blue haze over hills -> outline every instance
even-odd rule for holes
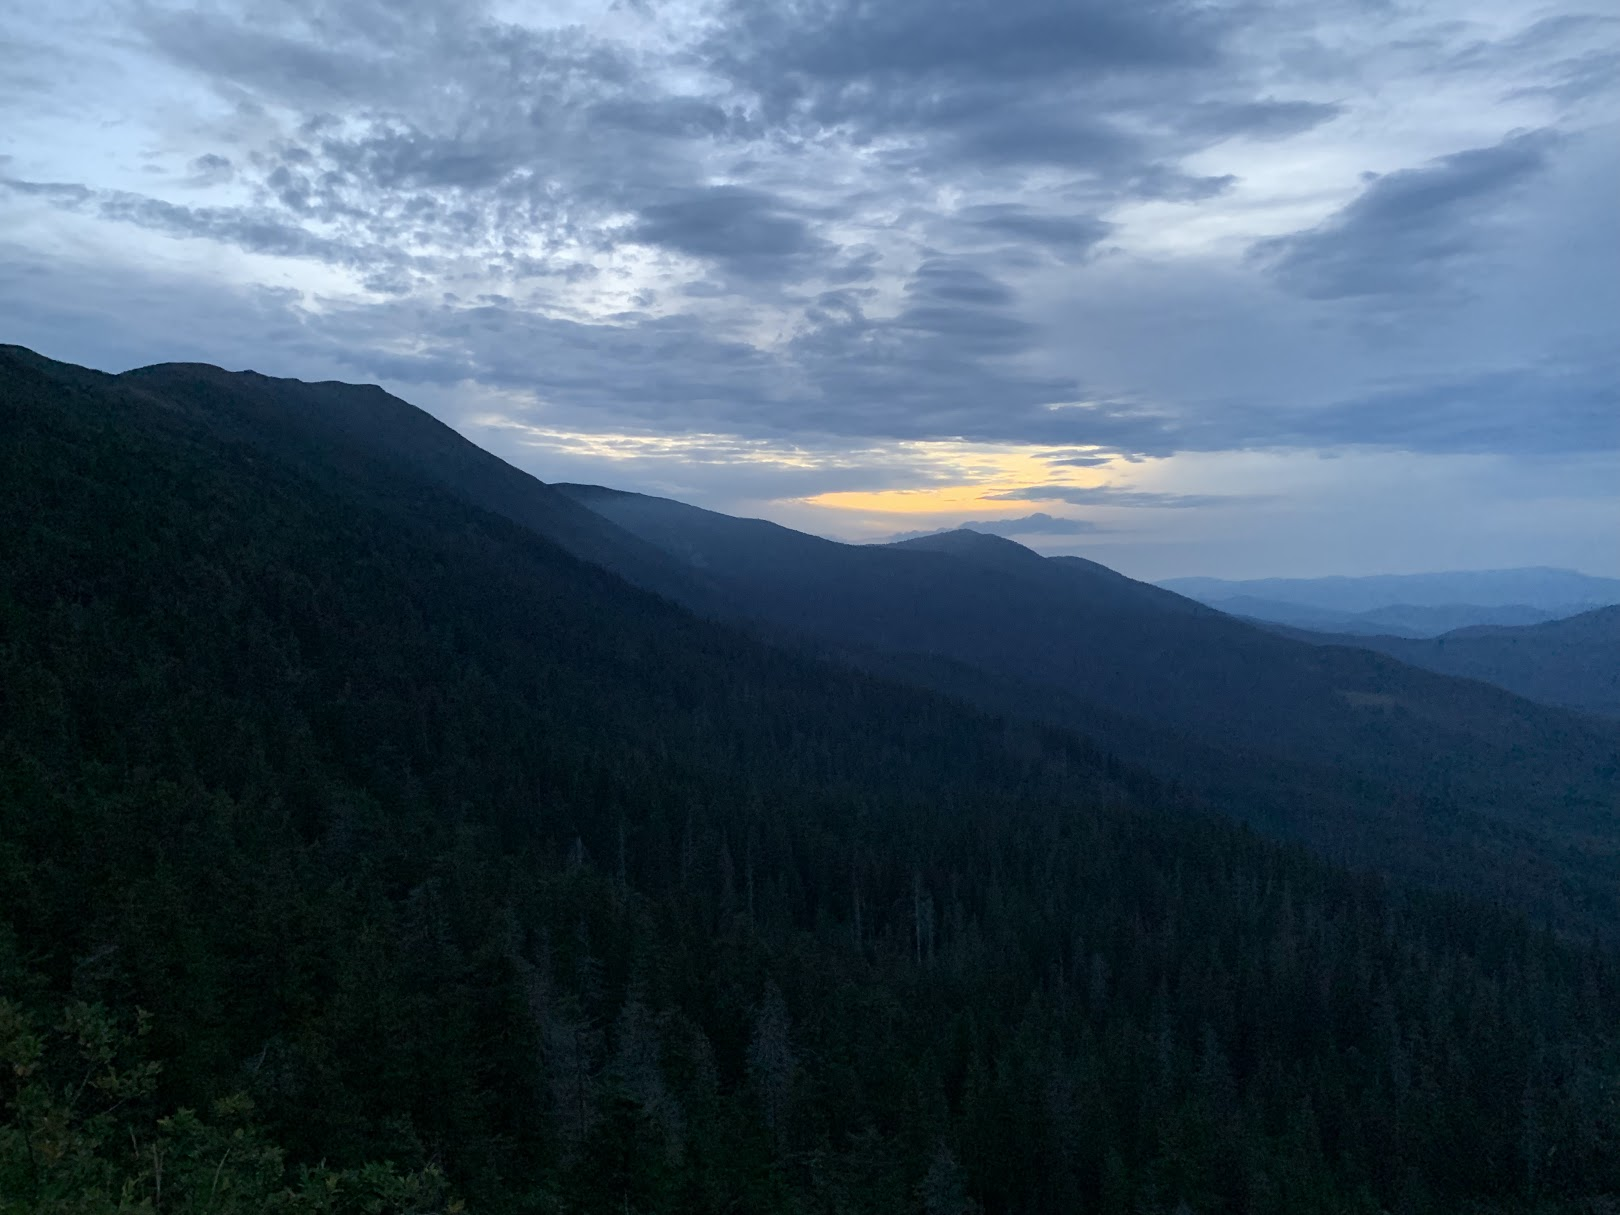
[[[1351,634],[1429,637],[1472,626],[1523,626],[1561,619],[1620,602],[1620,579],[1597,577],[1566,569],[1534,568],[1374,576],[1237,580],[1197,577],[1166,579],[1158,585],[1231,614],[1299,628]]]

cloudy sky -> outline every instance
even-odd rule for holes
[[[635,488],[855,540],[973,521],[1049,552],[1081,552],[1139,576],[1359,573],[1550,564],[1620,575],[1620,19],[1613,0],[627,0],[257,0],[253,3],[57,0],[0,16],[0,339],[111,370],[183,358],[283,375],[379,382],[541,477]]]

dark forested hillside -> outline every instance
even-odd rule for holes
[[[335,476],[358,463],[382,463],[396,481],[436,487],[463,502],[504,516],[573,553],[708,616],[744,624],[779,640],[968,698],[985,707],[1079,729],[1228,814],[1342,860],[1524,906],[1569,928],[1620,929],[1620,892],[1609,877],[1616,857],[1606,845],[1620,800],[1620,731],[1366,655],[1327,653],[1288,642],[1090,562],[1066,557],[1047,561],[1012,543],[967,532],[881,547],[841,545],[759,521],[734,519],[664,500],[579,486],[547,486],[483,451],[421,411],[373,386],[299,382],[188,364],[161,364],[125,374],[120,381],[205,410],[239,439],[297,452]]]
[[[1491,683],[1540,702],[1620,718],[1620,606],[1610,606],[1559,620],[1517,627],[1479,626],[1459,629],[1434,638],[1423,639],[1385,636],[1346,636],[1298,631],[1289,636],[1319,644],[1360,647],[1387,654],[1411,665],[1446,674]]]
[[[1517,815],[1595,815],[1606,821],[1620,803],[1620,731],[1458,680],[1442,679],[1364,651],[1306,647],[1077,557],[1044,558],[1007,540],[963,531],[882,546],[839,544],[752,520],[737,520],[661,499],[579,486],[560,486],[592,509],[721,582],[740,613],[834,642],[949,658],[1000,676],[1055,687],[1110,710],[1165,724],[1215,744],[1340,768],[1462,803],[1491,804]]]
[[[6,348],[0,364],[0,852],[0,1211],[549,1211],[1104,1212],[1601,1211],[1620,1194],[1620,987],[1613,959],[1475,903],[1386,888],[1207,817],[1086,742],[765,646],[633,588],[513,522],[401,473],[398,462],[280,428],[224,389],[169,393],[136,377],[104,377]]]
[[[811,637],[830,652],[994,707],[1074,727],[1262,829],[1364,865],[1531,906],[1564,922],[1612,928],[1620,923],[1612,878],[1620,810],[1620,728],[1535,704],[1471,681],[1440,677],[1365,650],[1304,645],[1077,557],[1045,558],[1008,540],[962,530],[883,546],[843,545],[755,520],[735,519],[672,501],[594,487],[556,487],[704,574],[732,605],[733,614],[790,637]]]
[[[720,582],[737,612],[831,642],[946,658],[1019,681],[1050,685],[1109,710],[1180,729],[1209,743],[1333,767],[1464,804],[1489,804],[1520,817],[1594,815],[1606,822],[1620,806],[1620,729],[1545,709],[1469,682],[1440,678],[1362,650],[1308,647],[1077,557],[1046,559],[1006,539],[957,531],[884,546],[847,546],[753,520],[738,520],[671,501],[591,487],[559,486],[592,509]]]
[[[286,380],[195,364],[164,364],[126,372],[119,381],[206,413],[215,427],[227,427],[240,442],[268,442],[336,473],[355,462],[381,462],[406,479],[424,480],[475,506],[509,518],[588,562],[608,567],[624,579],[705,610],[713,608],[705,580],[655,547],[612,525],[568,497],[474,445],[429,414],[371,385]]]

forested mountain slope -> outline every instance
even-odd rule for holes
[[[1620,987],[1611,955],[1567,946],[1481,905],[1391,891],[1193,813],[1082,742],[769,648],[633,589],[510,522],[401,475],[392,461],[344,457],[243,424],[227,394],[179,396],[0,350],[0,506],[0,813],[0,1210],[443,1210],[437,1172],[477,1211],[1327,1211],[1590,1210],[1620,1189],[1614,1092]]]
[[[1574,831],[1589,862],[1595,830],[1606,831],[1620,802],[1620,730],[1597,727],[1453,681],[1428,679],[1396,664],[1306,650],[1088,562],[1044,561],[1008,541],[972,536],[965,544],[938,537],[883,548],[839,545],[762,522],[729,518],[658,499],[542,483],[478,448],[421,411],[373,387],[283,380],[195,365],[164,364],[120,376],[175,401],[231,403],[226,415],[244,437],[295,446],[335,472],[348,461],[374,459],[523,525],[574,553],[709,616],[748,622],[789,640],[815,639],[851,650],[968,664],[1009,684],[1046,683],[1070,708],[1057,719],[1097,732],[1128,754],[1270,829],[1382,866],[1397,857],[1405,868],[1435,846],[1434,825],[1389,836],[1391,805],[1408,818],[1428,803],[1497,815],[1564,848]],[[1387,820],[1370,833],[1347,827],[1359,804]],[[1167,730],[1203,746],[1135,742]],[[1194,752],[1221,756],[1215,765],[1187,763]],[[986,560],[1000,563],[993,580],[982,577]]]
[[[1298,631],[1289,635],[1318,644],[1352,646],[1382,652],[1408,664],[1449,675],[1483,681],[1539,702],[1620,718],[1620,606],[1612,606],[1558,620],[1518,627],[1477,626],[1456,630],[1430,640],[1383,636],[1346,636]]]
[[[774,639],[971,699],[988,708],[1077,728],[1228,813],[1336,858],[1530,908],[1567,928],[1611,930],[1620,922],[1620,892],[1610,879],[1620,733],[1465,683],[1425,676],[1398,664],[1291,644],[1171,594],[1078,559],[1045,560],[1010,542],[968,533],[882,547],[840,545],[758,521],[738,520],[650,497],[543,484],[486,453],[421,411],[373,387],[279,379],[189,364],[164,364],[128,373],[118,380],[202,411],[241,441],[293,452],[336,477],[378,461],[395,477],[501,514],[578,555],[711,617],[745,623]]]
[[[580,556],[711,617],[743,622],[784,642],[973,699],[985,707],[1075,727],[1232,815],[1337,858],[1531,908],[1560,924],[1608,931],[1620,922],[1620,893],[1610,879],[1619,733],[1470,685],[1421,675],[1397,664],[1294,645],[1092,563],[1067,558],[1046,562],[1015,544],[969,533],[882,547],[840,545],[758,521],[738,520],[650,497],[543,484],[486,453],[421,411],[372,387],[278,379],[196,365],[165,363],[118,378],[203,411],[246,443],[272,444],[341,477],[354,465],[380,461],[395,476],[503,515]]]
[[[1014,679],[1050,684],[1118,712],[1174,726],[1211,742],[1354,770],[1436,796],[1547,807],[1552,788],[1561,810],[1609,815],[1620,802],[1620,730],[1545,709],[1470,683],[1436,677],[1363,651],[1311,648],[1077,557],[1046,559],[1006,539],[960,531],[883,546],[847,545],[642,495],[567,485],[556,487],[720,583],[741,614],[830,641],[950,658]]]
[[[733,613],[821,643],[1003,709],[1017,700],[1082,729],[1272,830],[1443,882],[1480,861],[1518,888],[1550,866],[1583,868],[1578,899],[1607,902],[1620,788],[1620,728],[1539,706],[1470,681],[1438,677],[1365,650],[1311,647],[1080,558],[1044,558],[1008,540],[962,531],[880,546],[843,545],[754,520],[740,520],[661,499],[592,487],[556,487],[707,576],[735,606]],[[1488,842],[1490,827],[1474,823],[1460,834],[1476,841],[1457,852],[1457,816],[1491,815],[1522,834],[1508,844]]]
[[[162,364],[126,372],[119,380],[208,414],[213,425],[245,442],[269,442],[337,473],[354,460],[381,461],[410,478],[420,478],[473,505],[504,516],[545,537],[576,556],[611,569],[629,582],[705,609],[712,609],[703,579],[659,550],[575,504],[571,499],[465,439],[436,418],[375,386],[282,379],[198,364]]]

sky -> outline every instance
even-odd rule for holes
[[[286,376],[381,383],[542,480],[602,482],[856,541],[973,523],[1049,553],[1081,553],[1138,577],[1315,575],[1552,565],[1620,576],[1620,12],[1610,0],[619,0],[256,0],[252,3],[56,0],[0,11],[0,339],[107,370],[186,359]]]

